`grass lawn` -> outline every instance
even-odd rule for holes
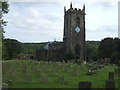
[[[97,70],[97,73],[90,76],[86,75],[87,72],[89,68],[88,67],[84,65],[79,65],[70,63],[59,63],[51,62],[49,63],[44,61],[40,61],[24,60],[10,60],[6,61],[2,61],[3,79],[2,77],[3,83],[7,83],[9,86],[9,88],[79,88],[78,83],[82,81],[88,81],[92,82],[92,88],[105,88],[105,83],[108,78],[108,72],[114,72],[114,69],[118,67],[116,66],[105,66],[104,68],[100,69]],[[118,78],[117,74],[115,74],[116,88],[118,87]],[[62,83],[57,79],[61,76],[64,76],[64,82]],[[10,80],[12,80],[12,82],[7,82]]]

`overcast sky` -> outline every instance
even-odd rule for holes
[[[62,41],[63,37],[64,13],[64,7],[65,5],[67,9],[69,9],[71,0],[66,0],[59,2],[55,1],[50,1],[42,2],[44,1],[30,2],[9,2],[10,4],[9,10],[10,8],[10,10],[8,14],[6,15],[4,15],[5,20],[9,22],[5,28],[6,34],[5,32],[5,37],[19,40],[21,42],[42,42],[58,40],[56,41]],[[73,8],[78,8],[82,9],[83,8],[83,4],[85,4],[86,10],[86,40],[100,40],[106,37],[118,37],[118,0],[111,0],[107,1],[99,0],[72,0],[73,6]]]

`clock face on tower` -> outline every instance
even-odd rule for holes
[[[75,30],[78,34],[80,32],[80,28],[77,26],[75,29]]]

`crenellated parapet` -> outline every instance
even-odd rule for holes
[[[79,13],[85,15],[86,15],[85,12],[85,5],[83,5],[83,9],[81,10],[82,9],[73,8],[72,6],[72,2],[70,5],[70,10],[69,8],[66,12],[66,7],[64,7],[64,13],[65,15],[71,13]]]

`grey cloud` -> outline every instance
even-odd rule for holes
[[[24,42],[31,41],[43,41],[54,40],[54,39],[58,40],[62,40],[63,32],[63,21],[64,19],[63,14],[64,16],[63,6],[66,4],[60,3],[32,3],[34,2],[30,3],[26,2],[28,3],[12,3],[11,10],[6,18],[7,20],[8,18],[8,25],[6,28],[6,37],[15,38],[19,40]],[[87,16],[88,17],[86,21],[88,23],[86,26],[87,30],[86,31],[88,36],[85,37],[89,37],[86,39],[99,39],[105,37],[105,34],[107,37],[107,32],[111,35],[110,33],[112,33],[116,26],[109,26],[110,23],[115,24],[114,22],[116,22],[114,18],[114,17],[111,16],[110,18],[112,18],[114,19],[107,22],[103,22],[105,21],[104,18],[99,19],[95,20],[93,19],[95,19],[93,15],[96,15],[94,13],[97,13],[99,12],[97,9],[93,14],[92,10],[94,7],[89,6],[91,7],[89,9],[88,7],[86,13],[88,13]],[[100,15],[97,17],[96,18],[103,16],[104,10],[102,14],[102,16],[101,13],[99,13]],[[99,5],[97,6],[101,7],[102,3],[101,2],[101,6],[99,2]],[[99,23],[98,24],[99,20],[104,23]],[[103,35],[99,35],[100,33],[104,33]],[[109,9],[113,8],[109,5],[110,7]],[[78,4],[76,4],[79,6],[82,6]],[[100,20],[103,19],[104,21]],[[110,14],[112,13],[111,11]],[[108,18],[109,19],[109,15]],[[108,30],[109,28],[109,32]],[[112,22],[113,20],[113,23]]]
[[[97,2],[92,5],[95,6],[93,5],[98,6],[108,7],[112,6],[112,2]]]
[[[105,31],[106,30],[108,32],[114,33],[118,34],[118,26],[116,25],[103,25],[102,29],[103,27]]]
[[[98,8],[102,9],[104,11],[111,10],[112,12],[111,7],[116,7],[114,6],[118,4],[115,2],[116,3],[110,2],[95,2],[97,3],[93,3],[92,6],[92,7],[97,9]]]

